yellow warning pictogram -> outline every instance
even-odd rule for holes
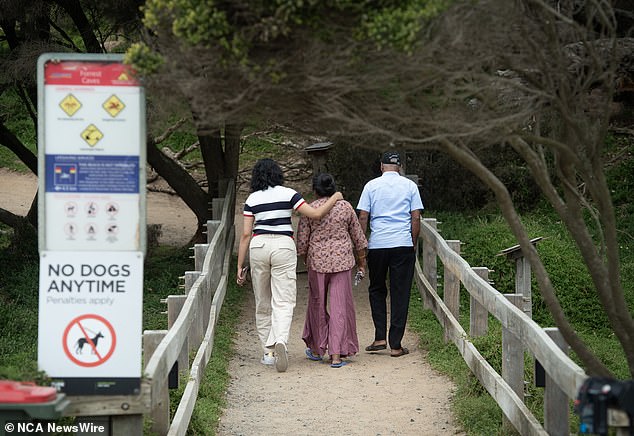
[[[104,102],[102,106],[112,117],[116,117],[125,107],[123,103],[117,96],[113,94]]]
[[[82,138],[91,146],[95,146],[104,136],[102,132],[94,125],[90,124],[81,134]]]
[[[69,116],[73,116],[82,106],[78,99],[72,94],[68,94],[59,104],[63,111]]]

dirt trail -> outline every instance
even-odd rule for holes
[[[298,296],[289,344],[289,370],[284,373],[277,373],[274,368],[262,366],[259,362],[261,356],[254,323],[254,301],[251,293],[239,324],[236,339],[236,354],[230,363],[231,383],[227,390],[227,407],[219,423],[218,435],[259,435],[273,433],[283,435],[339,434],[360,435],[464,435],[454,423],[450,413],[450,402],[454,389],[450,380],[431,369],[412,332],[407,331],[402,344],[410,349],[410,355],[391,359],[388,350],[373,354],[364,352],[363,348],[373,340],[373,331],[367,295],[367,279],[354,289],[357,317],[357,330],[362,351],[350,359],[350,364],[334,370],[328,364],[309,361],[304,354],[305,347],[301,338],[307,298],[307,274],[301,271],[298,275]],[[196,224],[194,216],[177,196],[151,192],[147,196],[148,224],[162,224],[163,234],[159,242],[168,245],[185,245],[194,233]],[[0,169],[0,207],[24,216],[29,207],[37,189],[36,177]],[[240,233],[238,216],[236,235]]]
[[[454,424],[450,412],[450,401],[454,388],[447,378],[432,370],[418,346],[418,342],[413,332],[407,331],[402,344],[410,349],[410,354],[399,358],[391,358],[388,350],[368,354],[362,349],[373,340],[373,329],[367,295],[367,279],[354,289],[357,318],[357,330],[362,351],[355,357],[348,359],[350,363],[342,368],[332,368],[326,363],[309,361],[304,355],[305,346],[301,338],[307,302],[307,273],[298,273],[298,295],[289,344],[289,369],[284,373],[279,373],[273,368],[260,364],[261,354],[254,323],[254,301],[251,293],[240,323],[236,340],[237,352],[229,367],[232,380],[227,392],[228,407],[220,421],[218,435],[253,435],[270,434],[293,435],[328,434],[368,435],[453,435],[464,434]]]
[[[162,224],[162,233],[159,243],[167,245],[185,245],[195,233],[196,225],[196,220],[195,216],[178,196],[149,191],[147,195],[147,224]],[[25,174],[0,168],[0,207],[22,216],[28,212],[38,188],[37,179],[32,173]]]

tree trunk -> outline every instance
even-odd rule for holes
[[[71,18],[80,34],[86,50],[86,52],[93,53],[102,53],[103,50],[95,35],[95,31],[85,14],[81,4],[80,4],[79,0],[56,0],[57,4],[64,8]]]
[[[38,167],[37,156],[32,152],[0,121],[0,144],[4,145],[16,155],[36,176],[38,172]]]
[[[209,202],[213,198],[224,197],[226,188],[227,180],[237,178],[238,170],[241,134],[243,128],[241,124],[226,124],[224,130],[224,142],[220,129],[214,132],[210,135],[199,135],[200,148],[204,163],[208,184]]]
[[[208,198],[206,192],[202,189],[188,172],[158,149],[152,140],[148,140],[147,149],[147,161],[166,181],[170,185],[193,212],[197,218],[199,233],[203,230],[208,218]]]

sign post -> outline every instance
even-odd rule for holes
[[[39,237],[40,267],[38,341],[38,365],[62,392],[80,395],[106,395],[135,394],[140,392],[143,278],[146,219],[145,184],[145,104],[143,88],[120,55],[74,54],[45,54],[38,59]]]

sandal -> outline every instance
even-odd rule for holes
[[[387,344],[377,344],[373,343],[371,344],[365,348],[365,351],[370,352],[384,350],[387,348]]]
[[[306,355],[309,360],[314,361],[321,361],[322,359],[323,358],[319,355],[315,355],[312,351],[311,349],[306,349],[305,352]]]
[[[409,350],[407,348],[403,347],[395,354],[390,354],[392,358],[393,357],[400,357],[409,354]]]
[[[345,361],[341,361],[337,363],[331,363],[330,366],[332,368],[340,368],[348,364],[349,363]]]

